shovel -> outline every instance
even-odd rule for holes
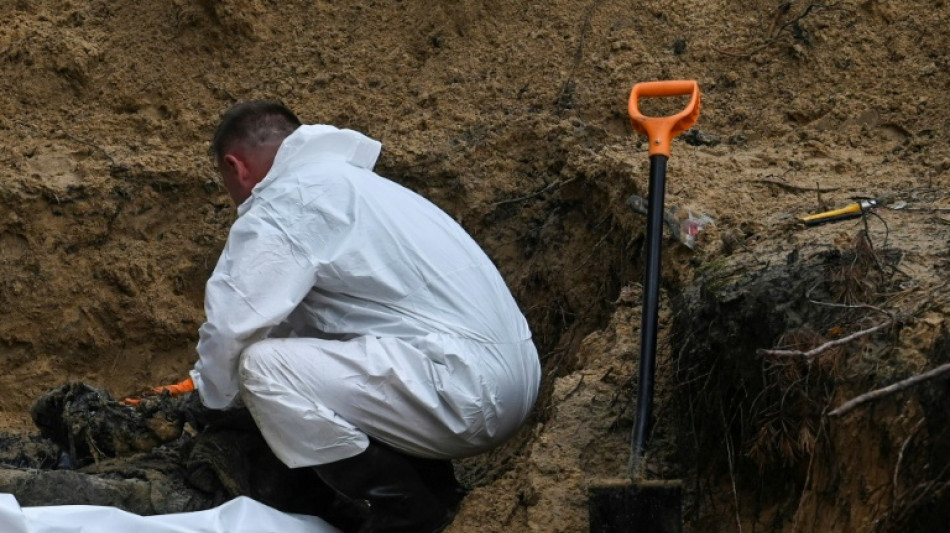
[[[656,355],[660,274],[666,167],[673,138],[689,129],[698,117],[700,109],[700,92],[697,82],[692,80],[671,80],[639,83],[633,87],[629,100],[629,111],[634,129],[647,137],[649,144],[650,172],[646,235],[647,239],[645,276],[643,295],[637,415],[633,433],[628,478],[591,487],[589,503],[589,521],[591,533],[633,532],[638,533],[678,533],[682,531],[682,484],[680,480],[652,481],[642,479],[643,459],[652,426],[652,410]],[[639,98],[691,96],[687,106],[674,116],[648,117],[639,112]]]

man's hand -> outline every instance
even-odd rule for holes
[[[174,384],[154,387],[147,390],[140,395],[128,397],[120,401],[122,404],[135,406],[139,404],[143,398],[148,397],[159,396],[166,392],[171,396],[178,396],[182,394],[194,391],[195,387],[193,380],[190,377],[182,381]]]

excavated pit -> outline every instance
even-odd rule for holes
[[[888,412],[909,404],[922,417],[910,439],[898,439],[900,417],[828,419],[827,412],[850,394],[907,376],[910,368],[893,354],[908,315],[882,313],[876,306],[908,279],[895,268],[903,254],[897,249],[875,250],[860,232],[845,247],[801,257],[798,252],[753,266],[739,259],[706,265],[691,279],[677,278],[675,270],[690,253],[667,238],[663,322],[667,325],[657,399],[659,411],[649,469],[654,476],[686,479],[686,522],[701,530],[707,520],[717,520],[723,504],[743,508],[735,514],[744,526],[779,529],[801,521],[836,513],[829,502],[848,502],[867,516],[878,516],[878,532],[929,527],[946,519],[948,473],[930,467],[948,462],[947,386],[935,381],[870,407]],[[343,527],[358,522],[362,509],[338,498],[309,471],[287,469],[273,456],[245,411],[217,412],[203,408],[195,395],[150,398],[135,407],[118,403],[107,390],[73,381],[39,395],[30,411],[38,432],[0,438],[0,491],[16,494],[22,505],[81,503],[114,506],[143,515],[206,509],[243,494],[282,510],[315,514]],[[635,278],[642,250],[642,219],[630,211],[612,209],[610,198],[588,175],[561,173],[577,188],[499,204],[485,214],[484,238],[495,246],[511,234],[530,264],[543,268],[508,272],[538,335],[546,376],[535,417],[515,439],[491,453],[456,462],[458,474],[470,488],[492,487],[508,478],[532,478],[513,458],[543,449],[536,430],[548,423],[557,436],[557,418],[575,393],[580,399],[594,387],[587,412],[602,402],[596,390],[611,391],[604,415],[606,433],[620,445],[602,457],[615,464],[626,460],[624,448],[634,416],[635,371],[631,349],[604,368],[589,353],[588,344],[617,326],[635,335],[639,304]],[[600,260],[572,269],[543,269],[559,252],[558,241],[569,248],[593,241]],[[838,345],[812,356],[768,353],[772,350],[806,350],[886,320],[894,323],[855,342]],[[870,479],[852,474],[872,460],[881,465],[876,475],[903,487],[882,498]],[[949,361],[950,336],[943,334],[926,354],[930,367]],[[562,384],[585,372],[599,375],[592,385],[582,376],[566,393]],[[535,505],[529,487],[515,488],[524,505]],[[876,448],[853,453],[856,439],[876,442]],[[602,462],[588,460],[585,469],[605,472]],[[857,519],[840,511],[837,518],[847,524]]]
[[[750,264],[739,255],[702,266],[691,279],[680,274],[694,255],[671,238],[665,240],[663,324],[669,329],[662,339],[658,415],[648,467],[654,477],[683,478],[686,482],[686,522],[701,530],[720,516],[722,506],[734,506],[743,526],[778,529],[822,515],[836,514],[828,502],[862,501],[861,513],[879,517],[878,531],[925,527],[946,519],[948,473],[930,468],[947,462],[947,387],[936,382],[881,403],[887,411],[911,403],[923,418],[912,439],[900,441],[893,417],[868,421],[828,420],[827,411],[851,393],[906,376],[910,369],[892,353],[906,317],[881,313],[874,305],[908,279],[895,268],[902,253],[893,247],[878,252],[860,232],[847,246],[802,257],[798,250],[771,262]],[[510,484],[521,505],[545,507],[532,490],[535,467],[543,473],[547,439],[536,432],[542,426],[558,437],[558,418],[568,412],[572,394],[609,437],[606,452],[585,458],[583,469],[598,474],[626,461],[635,408],[634,347],[640,306],[637,282],[643,252],[642,217],[628,210],[611,184],[624,181],[621,169],[594,177],[561,163],[552,183],[530,197],[502,198],[483,212],[474,211],[476,233],[497,256],[522,255],[517,270],[507,261],[501,263],[537,335],[546,375],[536,414],[517,437],[489,454],[456,462],[458,474],[480,502],[478,489]],[[118,403],[108,391],[75,380],[41,394],[30,409],[37,432],[0,438],[0,491],[14,493],[23,505],[75,504],[110,505],[144,515],[208,509],[241,494],[286,511],[316,514],[344,528],[357,522],[363,510],[336,497],[311,471],[286,469],[271,453],[245,411],[215,412],[202,408],[195,395],[151,398],[134,407]],[[767,349],[804,350],[884,321],[895,323],[855,343],[842,344],[812,357],[767,354]],[[904,490],[879,498],[868,480],[852,474],[870,460],[881,463],[879,477],[900,463],[895,479]],[[137,228],[136,218],[150,209],[134,207],[138,192],[112,201],[132,203],[115,209],[107,239],[123,239],[123,228]],[[180,193],[183,184],[130,174],[124,178],[138,184],[149,179],[150,200]],[[926,355],[928,366],[947,362],[950,336],[943,334]],[[564,249],[587,249],[590,255],[567,264],[557,260]],[[851,455],[855,437],[875,441],[877,449]],[[452,189],[431,189],[430,194],[445,205],[453,205]],[[622,352],[591,354],[604,338]],[[183,297],[198,291],[194,282],[180,283]],[[515,459],[526,454],[537,458],[526,467]],[[121,278],[107,274],[102,280],[110,284]],[[124,292],[136,293],[134,277]],[[855,519],[838,513],[845,524]],[[388,170],[400,177],[399,166]]]
[[[29,409],[36,430],[0,439],[0,461],[4,466],[0,492],[14,493],[22,505],[81,504],[111,505],[138,514],[157,514],[208,509],[238,495],[249,496],[281,510],[316,514],[342,527],[357,521],[362,510],[338,498],[307,469],[289,470],[274,457],[246,412],[214,412],[202,407],[196,396],[150,398],[135,406],[120,404],[110,391],[78,380],[42,392]],[[637,269],[629,251],[641,245],[626,228],[637,229],[642,221],[630,213],[620,201],[611,206],[614,182],[624,182],[625,169],[603,170],[593,177],[561,155],[552,158],[542,171],[553,172],[535,195],[501,198],[483,210],[459,208],[459,190],[432,185],[455,180],[451,174],[419,179],[419,168],[403,169],[400,160],[382,160],[380,172],[422,192],[445,207],[477,219],[474,232],[499,263],[527,315],[537,340],[545,375],[536,413],[518,436],[489,454],[456,462],[459,476],[468,487],[487,486],[512,471],[514,458],[529,447],[534,425],[542,424],[550,405],[552,381],[581,364],[573,357],[579,340],[608,321],[612,300]],[[109,341],[95,360],[128,358],[121,346],[139,344],[139,348],[158,353],[187,339],[152,335],[148,328],[120,316],[119,307],[155,285],[174,284],[172,310],[185,322],[196,321],[181,303],[198,300],[202,291],[195,278],[209,271],[213,248],[223,242],[209,233],[226,229],[227,218],[218,214],[222,205],[204,203],[209,186],[175,173],[156,175],[140,168],[120,168],[111,174],[120,183],[93,214],[107,220],[108,230],[101,233],[97,246],[129,250],[146,237],[161,240],[171,249],[186,249],[186,260],[175,259],[158,248],[165,273],[132,257],[96,267],[98,282],[119,297],[119,304],[95,313],[102,321],[115,321],[115,341]],[[185,223],[201,227],[198,238],[188,240],[161,219],[160,207],[183,197],[195,206]],[[37,201],[51,203],[60,217],[88,211],[89,191],[75,188],[53,200],[43,195]],[[561,266],[565,249],[585,251],[568,269]],[[162,317],[148,316],[145,324],[154,324]]]

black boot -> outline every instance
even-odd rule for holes
[[[452,519],[444,503],[429,490],[405,456],[385,447],[371,442],[370,446],[359,455],[339,461],[312,467],[323,481],[346,497],[355,500],[366,500],[370,507],[369,516],[358,533],[436,533],[442,531]]]
[[[443,460],[429,459],[407,456],[407,458],[432,493],[443,502],[453,515],[458,509],[463,499],[469,492],[458,481],[451,461]]]

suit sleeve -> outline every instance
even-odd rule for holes
[[[239,393],[238,371],[240,354],[250,344],[266,337],[271,328],[281,323],[305,297],[315,283],[314,269],[307,253],[300,248],[299,239],[294,239],[278,221],[251,211],[239,217],[231,229],[226,245],[206,286],[205,303],[206,321],[200,328],[197,349],[199,359],[191,373],[202,401],[208,408],[221,409],[233,406]]]

